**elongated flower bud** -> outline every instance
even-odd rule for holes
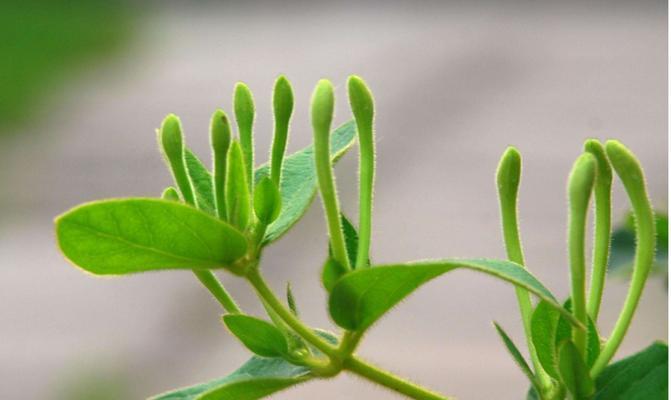
[[[340,216],[340,212],[330,156],[330,131],[334,108],[334,96],[332,83],[327,80],[320,80],[313,93],[311,108],[312,123],[314,138],[314,153],[318,184],[327,221],[331,245],[333,250],[335,260],[344,266],[347,271],[351,269],[346,250]]]
[[[372,224],[373,191],[375,172],[375,146],[373,125],[374,115],[374,105],[373,96],[363,80],[356,76],[350,76],[348,83],[349,100],[351,109],[356,121],[360,149],[359,166],[359,228],[360,240],[358,246],[355,268],[368,266]]]
[[[281,209],[281,198],[280,191],[272,180],[266,176],[260,180],[254,191],[254,211],[259,221],[265,225],[269,225],[276,220],[280,213]]]
[[[596,177],[596,161],[593,155],[584,152],[575,162],[568,181],[569,217],[568,239],[571,276],[571,297],[574,317],[587,327],[587,318],[585,296],[585,228],[589,202]],[[583,358],[586,354],[586,332],[579,329],[573,329],[573,336],[575,344]]]
[[[271,154],[271,177],[276,186],[280,186],[281,173],[282,165],[288,139],[290,121],[294,105],[293,91],[290,83],[284,76],[280,76],[276,81],[273,93],[274,133]]]
[[[184,145],[181,124],[179,118],[173,114],[169,114],[163,121],[159,134],[159,140],[163,151],[165,155],[172,173],[175,181],[186,203],[192,205],[194,204],[194,199],[192,186],[186,168],[184,157]]]
[[[224,111],[219,109],[214,112],[211,119],[210,131],[211,139],[210,137],[213,154],[213,162],[215,205],[218,217],[222,219],[226,219],[225,191],[226,171],[227,156],[231,141],[231,132],[228,117]]]
[[[594,188],[595,204],[595,213],[593,251],[591,279],[587,309],[588,314],[595,323],[598,317],[604,285],[609,254],[611,225],[611,200],[612,170],[604,148],[598,140],[590,139],[584,143],[584,150],[594,156],[597,164],[596,180]]]
[[[234,110],[242,152],[245,160],[245,169],[250,192],[252,188],[254,158],[254,151],[253,128],[255,113],[255,109],[253,97],[251,90],[244,83],[240,82],[236,84],[234,92]]]

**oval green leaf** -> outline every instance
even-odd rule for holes
[[[258,355],[265,357],[278,357],[287,354],[288,348],[286,340],[282,332],[272,324],[263,320],[248,315],[236,314],[228,314],[223,317],[224,322],[233,335],[237,337],[249,350]]]
[[[184,156],[187,168],[187,172],[191,181],[197,208],[206,212],[212,215],[216,215],[213,185],[213,179],[211,174],[201,161],[192,151],[185,147]]]
[[[229,225],[189,206],[171,201],[155,199],[134,198],[98,201],[79,206],[56,218],[56,232],[60,249],[71,262],[89,272],[99,275],[117,275],[164,269],[208,269],[225,267],[246,253],[247,245],[245,237]]]
[[[458,268],[464,268],[485,273],[510,282],[531,292],[554,306],[574,321],[573,316],[556,303],[551,293],[532,275],[524,268],[517,264],[508,261],[481,259],[449,259],[445,260],[424,261],[401,264],[391,264],[353,271],[337,281],[331,292],[329,300],[329,311],[334,321],[343,328],[354,331],[363,331],[373,324],[389,310],[420,286],[438,276]]]
[[[204,383],[167,392],[151,398],[150,400],[219,400],[223,399],[254,400],[262,398],[271,394],[307,380],[311,378],[310,372],[308,368],[291,364],[281,358],[267,358],[254,356],[241,367],[230,375]]]
[[[315,151],[311,145],[285,158],[282,168],[280,187],[282,202],[280,214],[276,221],[268,227],[264,240],[265,245],[278,239],[285,233],[304,215],[316,194],[317,186],[317,181],[313,155]],[[349,121],[333,131],[330,136],[330,146],[332,162],[336,162],[354,143],[356,136],[356,127],[353,121]],[[264,177],[269,176],[270,172],[268,164],[264,164],[255,171],[255,185]]]

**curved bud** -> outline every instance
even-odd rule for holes
[[[178,117],[173,114],[169,114],[164,120],[159,131],[159,139],[162,150],[167,160],[175,182],[181,193],[186,203],[192,205],[194,204],[194,199],[192,185],[188,175],[184,158],[184,147],[181,123]]]
[[[590,139],[584,143],[584,150],[594,156],[597,168],[594,188],[595,204],[595,213],[593,250],[591,280],[587,308],[588,315],[596,322],[598,317],[603,291],[609,255],[611,223],[611,200],[612,170],[604,148],[598,140]]]
[[[256,186],[254,192],[254,211],[259,221],[265,225],[269,225],[276,220],[280,213],[281,209],[281,196],[279,190],[273,181],[269,177],[265,176],[259,182]]]
[[[577,320],[587,326],[587,319],[585,299],[585,234],[586,220],[590,199],[596,176],[596,161],[593,155],[584,152],[575,162],[568,181],[569,215],[568,241],[571,276],[571,296],[573,313]],[[586,335],[585,331],[573,328],[573,334],[574,342],[583,358],[586,354]]]
[[[624,185],[633,210],[636,227],[636,249],[633,272],[630,287],[621,312],[610,336],[604,346],[591,371],[592,376],[597,376],[606,366],[615,354],[625,336],[639,302],[641,296],[654,259],[655,245],[655,224],[653,211],[647,192],[643,170],[635,155],[620,142],[613,140],[608,140],[605,146],[608,157],[615,171]]]

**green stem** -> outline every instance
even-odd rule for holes
[[[568,237],[569,257],[571,276],[571,297],[573,313],[578,321],[587,326],[587,316],[585,298],[585,232],[588,208],[596,173],[596,161],[590,153],[583,153],[576,161],[569,177],[568,187],[569,209],[569,218]],[[580,354],[585,358],[586,352],[586,330],[573,328],[573,340]]]
[[[353,356],[344,360],[344,368],[371,381],[388,388],[396,392],[417,400],[448,400],[452,398],[446,397],[431,391],[376,367],[356,357]]]
[[[220,303],[226,311],[232,314],[239,314],[243,312],[241,310],[234,300],[229,294],[221,283],[214,274],[210,271],[193,270],[193,272],[198,279]]]
[[[347,254],[342,227],[338,201],[330,154],[330,129],[333,115],[334,99],[332,84],[326,80],[321,80],[315,89],[312,100],[312,121],[314,136],[314,155],[319,188],[327,220],[331,246],[335,260],[347,270],[352,270]]]
[[[259,296],[279,317],[283,319],[288,326],[304,339],[328,356],[332,358],[337,357],[338,353],[336,347],[328,343],[315,334],[312,329],[303,324],[291,311],[286,308],[269,287],[259,272],[258,268],[255,267],[250,269],[247,275],[247,279],[254,288]]]
[[[585,150],[593,154],[597,162],[597,170],[596,181],[594,189],[595,203],[594,241],[591,280],[587,308],[587,313],[596,324],[598,317],[604,286],[609,254],[611,223],[611,197],[612,171],[603,146],[596,140],[588,140],[585,144]]]
[[[508,259],[522,266],[526,265],[520,237],[517,210],[517,198],[521,174],[521,156],[515,148],[509,147],[503,155],[497,171],[497,180],[504,240]],[[552,386],[552,380],[543,368],[532,340],[531,327],[531,318],[533,311],[530,295],[526,289],[516,287],[515,289],[523,324],[528,350],[541,387],[546,389]]]
[[[633,209],[636,225],[636,240],[637,246],[635,255],[634,268],[630,286],[623,308],[612,332],[590,372],[593,378],[598,376],[616,353],[629,327],[641,296],[654,259],[655,245],[655,228],[653,211],[646,190],[643,171],[636,157],[625,147],[617,141],[607,141],[606,146],[607,154],[614,168],[624,185]]]
[[[374,179],[375,173],[375,149],[373,125],[374,111],[374,104],[372,94],[362,79],[356,76],[351,76],[348,81],[350,105],[356,121],[359,145],[359,238],[355,268],[360,268],[368,266],[371,235]]]

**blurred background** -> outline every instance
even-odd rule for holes
[[[209,115],[217,106],[231,111],[231,91],[236,81],[245,81],[255,93],[258,112],[256,128],[257,160],[265,162],[271,134],[270,95],[274,79],[282,72],[294,83],[296,106],[289,148],[295,151],[311,142],[307,103],[314,84],[323,76],[332,79],[339,92],[337,122],[350,119],[344,87],[348,74],[363,75],[376,95],[378,168],[372,253],[375,263],[453,256],[505,257],[500,236],[494,173],[500,155],[508,144],[518,146],[525,159],[520,201],[521,226],[529,268],[559,297],[567,296],[565,179],[586,138],[619,138],[639,156],[648,176],[650,194],[657,208],[667,209],[667,5],[664,1],[474,2],[149,2],[90,1],[4,2],[0,6],[0,348],[0,383],[3,399],[92,400],[145,398],[154,393],[228,374],[249,356],[221,325],[218,305],[188,272],[157,273],[121,278],[95,279],[66,264],[54,242],[52,218],[78,203],[106,197],[157,196],[171,180],[156,147],[154,130],[169,111],[181,116],[189,144],[207,160]],[[499,341],[490,321],[497,320],[520,344],[524,343],[513,288],[488,277],[457,271],[439,278],[417,292],[371,330],[359,351],[367,358],[441,392],[465,399],[521,399],[528,385]],[[263,265],[270,281],[279,291],[290,280],[304,318],[314,325],[332,329],[318,276],[326,251],[325,224],[317,201],[304,218],[286,237],[267,250]],[[667,337],[667,294],[664,278],[652,278],[618,358]],[[277,395],[275,399],[389,399],[395,395],[344,374],[333,381],[314,382]],[[342,204],[349,215],[356,216],[356,152],[350,153],[336,167]],[[626,277],[609,278],[600,326],[603,335],[610,331],[627,289]],[[241,281],[221,275],[246,310],[261,314],[262,309]],[[620,185],[614,185],[614,220],[624,219],[628,202]]]

